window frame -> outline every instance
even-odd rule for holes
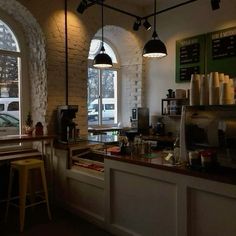
[[[0,50],[0,54],[3,55],[7,55],[17,57],[19,61],[19,81],[18,79],[19,87],[19,133],[22,134],[23,130],[24,121],[31,107],[30,96],[31,98],[30,85],[28,70],[28,64],[27,59],[28,59],[26,42],[23,29],[19,22],[16,21],[13,17],[9,15],[4,11],[0,9],[0,15],[1,15],[0,19],[10,28],[14,35],[18,43],[20,51],[19,52],[15,51],[9,51],[1,49]]]
[[[100,109],[99,114],[99,120],[100,122],[96,125],[88,125],[91,127],[107,127],[114,126],[118,125],[120,118],[120,108],[119,110],[120,104],[119,94],[120,86],[120,66],[119,61],[120,61],[116,50],[112,43],[105,39],[104,42],[110,46],[114,53],[116,57],[117,61],[117,63],[113,63],[113,66],[110,68],[106,68],[108,69],[106,70],[111,70],[116,71],[117,75],[117,92],[116,90],[117,98],[117,123],[111,124],[112,125],[104,124],[102,122],[102,109]],[[98,74],[100,83],[99,85],[101,88],[102,84],[101,75],[102,75],[102,71],[106,69],[100,69],[93,67],[93,59],[89,59],[88,57],[88,66],[87,68],[97,69],[99,72]],[[101,40],[102,39],[98,37],[92,38]],[[101,101],[102,101],[102,98],[97,98]]]

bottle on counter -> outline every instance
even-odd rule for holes
[[[174,153],[174,157],[175,163],[179,163],[180,159],[180,140],[179,136],[177,136],[175,141],[173,145]]]
[[[189,164],[191,168],[196,169],[201,169],[201,156],[200,152],[195,150],[196,151],[190,151],[189,154]]]
[[[201,158],[201,163],[202,167],[204,170],[208,170],[214,168],[216,168],[218,164],[217,161],[217,152],[214,150],[205,150],[200,152]]]
[[[165,125],[163,121],[163,117],[159,117],[156,125],[156,134],[161,136],[164,135],[165,135]]]

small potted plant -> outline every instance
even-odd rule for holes
[[[24,128],[25,134],[32,135],[33,130],[34,130],[33,126],[33,122],[32,117],[30,111],[27,116],[27,119],[26,119]]]

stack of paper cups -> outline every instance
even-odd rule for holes
[[[209,86],[208,79],[205,75],[201,75],[200,78],[200,105],[208,105],[209,103]]]
[[[200,103],[200,75],[198,74],[193,74],[191,75],[190,88],[190,105],[199,105]]]
[[[220,89],[219,93],[220,95],[219,94],[220,98],[221,100],[222,89],[224,81],[225,83],[224,75],[225,77],[224,73],[219,73],[219,77]],[[221,102],[220,103],[221,105]]]
[[[219,73],[219,80],[220,84],[224,82],[225,82],[224,79],[224,75],[225,77],[224,73]]]
[[[229,79],[229,81],[231,92],[231,104],[234,104],[234,83],[233,79]]]
[[[224,77],[224,81],[225,83],[229,83],[229,75],[225,75]]]
[[[219,91],[220,93],[219,84],[219,73],[217,72],[212,72],[210,73],[209,82],[209,104],[212,105],[218,105],[219,103]]]
[[[232,104],[232,90],[230,84],[231,83],[226,83],[225,81],[222,85],[220,100],[220,104],[223,105]]]

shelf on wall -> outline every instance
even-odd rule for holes
[[[189,99],[187,98],[165,98],[161,100],[161,107],[162,115],[164,116],[175,117],[179,117],[181,116],[182,106],[184,105],[188,105],[189,103]]]

